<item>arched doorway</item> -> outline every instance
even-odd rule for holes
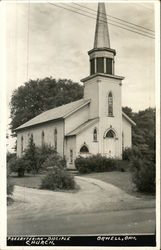
[[[112,158],[116,156],[116,136],[115,132],[111,129],[110,129],[105,133],[104,138],[104,154],[108,157],[112,157]]]

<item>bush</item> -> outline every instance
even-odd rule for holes
[[[46,159],[42,165],[42,169],[44,169],[45,170],[56,166],[60,168],[66,168],[66,162],[65,158],[62,158],[58,153],[54,152],[54,154],[48,155],[46,158]]]
[[[122,159],[125,160],[130,161],[130,159],[133,159],[131,158],[136,156],[141,157],[142,155],[141,151],[137,146],[133,146],[133,148],[125,148],[123,151],[122,155]]]
[[[23,177],[25,172],[25,170],[30,168],[29,162],[24,158],[26,157],[16,158],[17,157],[10,159],[9,163],[8,161],[8,166],[11,172],[16,172],[18,173],[18,177]]]
[[[133,157],[131,160],[130,167],[132,174],[132,180],[134,184],[135,184],[138,191],[150,193],[154,193],[155,191],[155,164],[154,162],[143,159],[137,157]]]
[[[106,172],[111,171],[118,170],[122,171],[120,166],[121,160],[114,159],[105,157],[106,156],[102,156],[99,154],[95,155],[93,155],[89,157],[85,158],[81,157],[76,158],[75,163],[75,165],[77,169],[80,173],[84,173],[99,172]]]
[[[35,174],[36,174],[41,170],[43,170],[45,166],[44,163],[46,160],[52,156],[56,157],[55,158],[55,159],[59,157],[57,156],[56,158],[57,153],[54,149],[54,148],[49,145],[43,145],[43,147],[36,147],[34,143],[32,137],[29,142],[28,148],[25,150],[25,154],[24,155],[25,159],[29,162],[30,168],[31,169],[27,169]]]
[[[13,153],[7,152],[7,162],[8,164],[9,160],[16,157],[16,153]]]
[[[69,172],[66,169],[55,166],[54,166],[52,170],[47,173],[47,174],[42,180],[40,188],[43,189],[56,190],[60,190],[64,189],[68,190],[75,189],[76,186],[73,175]]]

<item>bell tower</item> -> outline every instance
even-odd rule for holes
[[[100,3],[99,1],[98,5],[97,16],[93,49],[89,51],[88,50],[90,69],[89,76],[81,80],[84,84],[84,99],[91,99],[89,110],[89,120],[98,117],[99,119],[99,152],[106,154],[110,153],[116,157],[121,157],[122,151],[122,102],[121,91],[122,81],[124,77],[115,75],[115,59],[116,53],[115,49],[112,49],[110,45],[110,41],[108,25],[105,6],[105,3]],[[107,135],[115,135],[111,138],[106,141]],[[112,143],[109,141],[112,140]]]
[[[105,5],[104,3],[98,3],[97,19],[95,33],[94,44],[94,48],[88,52],[88,54],[90,58],[90,75],[92,75],[98,73],[110,74],[114,74],[114,56],[116,55],[116,51],[115,50],[110,48],[110,43],[109,32],[108,27],[106,14]]]

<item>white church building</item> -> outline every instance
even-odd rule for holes
[[[84,85],[84,94],[83,99],[54,108],[42,113],[20,126],[16,129],[17,137],[17,156],[21,157],[25,149],[27,148],[30,137],[32,136],[36,146],[41,146],[45,144],[48,144],[54,147],[58,153],[66,158],[68,168],[74,168],[74,160],[79,156],[87,156],[93,154],[101,154],[107,157],[122,158],[122,151],[124,148],[132,146],[132,126],[136,124],[122,111],[122,81],[125,77],[115,75],[115,61],[116,51],[110,47],[110,41],[105,7],[105,3],[98,3],[98,6],[94,45],[93,49],[88,52],[90,63],[90,75],[81,80]]]

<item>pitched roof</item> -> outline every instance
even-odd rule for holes
[[[66,117],[77,110],[86,105],[91,102],[89,101],[91,100],[87,100],[81,99],[80,100],[63,105],[56,108],[51,109],[46,111],[42,113],[15,129],[15,131],[28,127],[32,126],[46,122],[54,120],[59,119]]]
[[[125,119],[133,125],[136,126],[136,124],[130,117],[129,119],[129,115],[128,117],[122,110],[122,114]]]
[[[80,134],[80,133],[89,127],[94,124],[98,121],[98,118],[93,118],[95,119],[91,119],[85,122],[72,131],[67,134],[66,136],[72,136]]]

